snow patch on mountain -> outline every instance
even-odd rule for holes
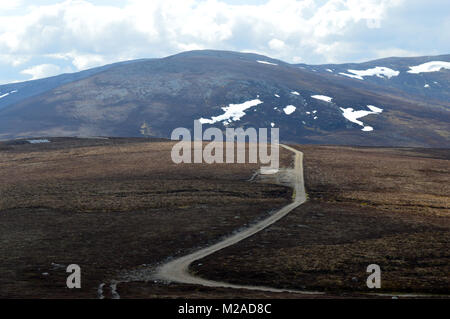
[[[368,108],[373,112],[378,113],[380,113],[384,110],[382,109],[372,105],[367,105]]]
[[[347,77],[354,78],[361,80],[364,80],[364,78],[360,76],[356,75],[348,74],[349,73],[340,72],[339,74]]]
[[[315,95],[311,96],[312,98],[324,101],[330,103],[331,103],[331,102],[333,98],[327,96],[321,95]]]
[[[376,76],[380,78],[385,78],[385,77],[389,78],[397,76],[401,73],[400,72],[386,67],[376,67],[371,69],[363,70],[350,70],[352,69],[346,70],[361,79],[365,76]]]
[[[266,61],[262,60],[258,60],[257,62],[263,64],[272,65],[277,66],[278,64],[273,63]]]
[[[425,63],[415,66],[409,66],[410,70],[406,72],[412,74],[416,74],[432,72],[437,72],[442,70],[443,69],[450,69],[450,62],[440,61],[433,61]]]
[[[254,99],[240,104],[231,104],[227,107],[222,107],[222,110],[226,112],[221,115],[210,118],[212,119],[199,118],[200,123],[205,124],[213,124],[217,122],[224,121],[230,123],[234,121],[239,121],[242,117],[246,115],[245,111],[250,108],[258,105],[264,102],[258,99]]]
[[[27,140],[27,142],[29,142],[31,144],[37,144],[50,143],[50,141],[46,139],[39,139],[37,140]]]
[[[382,113],[383,109],[376,107],[372,105],[367,105],[367,106],[370,110],[371,111],[363,110],[355,110],[352,108],[339,108],[343,111],[343,116],[348,120],[363,127],[362,131],[368,132],[369,131],[373,131],[373,128],[369,126],[365,126],[363,122],[359,120],[357,120],[361,118],[371,114],[378,114]]]
[[[0,91],[0,99],[8,96],[11,94],[17,93],[18,91],[19,90],[15,90],[8,92],[3,94],[2,95]]]
[[[296,111],[296,107],[292,105],[290,105],[286,106],[283,110],[287,116],[288,115],[289,115],[295,112]]]

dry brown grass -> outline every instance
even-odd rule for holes
[[[441,214],[450,208],[450,185],[449,154],[442,150],[389,149],[376,149],[326,147],[314,148],[305,146],[305,174],[310,196],[315,199],[322,199],[329,202],[334,201],[356,202],[381,209],[412,212]]]
[[[265,216],[272,210],[284,205],[290,200],[291,189],[277,185],[247,182],[259,164],[219,165],[173,164],[170,157],[171,142],[152,143],[132,140],[116,142],[88,142],[84,140],[60,139],[55,144],[2,146],[0,153],[0,174],[1,178],[0,217],[0,297],[21,298],[95,298],[98,284],[117,277],[122,272],[144,264],[151,268],[171,256],[182,254],[215,241],[241,227]],[[51,264],[79,264],[82,269],[82,290],[65,289],[66,269]],[[283,160],[290,162],[290,154],[286,153]]]
[[[171,142],[150,143],[142,140],[91,141],[72,139],[61,139],[56,143],[41,145],[0,145],[0,193],[0,253],[3,257],[0,266],[0,297],[95,298],[98,285],[138,266],[151,270],[169,256],[182,255],[196,248],[207,245],[243,226],[265,216],[272,210],[290,202],[291,189],[270,183],[247,182],[259,166],[255,164],[233,165],[174,165],[170,158]],[[450,282],[449,189],[449,150],[396,149],[302,146],[301,150],[305,153],[305,177],[310,201],[262,233],[194,264],[192,270],[205,277],[233,282],[299,289],[317,289],[345,295],[368,291],[365,285],[367,265],[375,262],[382,267],[382,291],[449,293]],[[136,282],[118,285],[122,297],[239,297],[280,298],[301,297],[287,294],[272,294]],[[51,263],[66,265],[77,262],[82,267],[83,287],[79,292],[65,289],[66,270]],[[291,166],[292,153],[282,151],[282,166]]]
[[[382,271],[382,291],[438,293],[450,294],[450,249],[449,150],[391,149],[303,146],[299,148],[305,153],[305,172],[307,190],[310,200],[277,224],[248,240],[202,260],[202,265],[193,265],[193,271],[205,277],[239,283],[299,289],[315,289],[337,293],[360,292],[369,292],[365,283],[367,277],[366,268],[370,263],[380,264]]]

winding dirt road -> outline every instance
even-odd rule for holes
[[[269,292],[287,292],[299,294],[318,295],[324,295],[324,292],[283,289],[271,288],[273,287],[239,285],[209,280],[195,276],[189,272],[189,266],[194,262],[248,238],[254,235],[277,222],[306,201],[303,172],[303,153],[295,149],[285,145],[279,145],[295,154],[295,168],[289,171],[292,173],[294,194],[292,203],[283,207],[266,219],[223,240],[213,245],[176,259],[164,264],[157,269],[155,274],[151,275],[149,279],[154,279],[177,283],[199,285],[208,287],[242,289]],[[378,293],[367,293],[363,296],[394,297],[430,297],[434,295],[420,294],[400,294]],[[132,280],[124,280],[120,281],[114,280],[110,284],[110,290],[111,298],[116,299],[120,299],[120,295],[117,291],[117,284],[124,282],[134,281]],[[102,299],[105,298],[104,292],[105,282],[98,287],[98,298]]]
[[[292,171],[294,186],[294,197],[292,203],[282,208],[266,219],[213,245],[190,254],[171,261],[159,267],[154,278],[161,280],[186,284],[200,285],[209,287],[243,289],[273,292],[292,292],[306,294],[323,294],[319,292],[299,291],[295,290],[279,289],[269,287],[237,285],[223,282],[219,282],[205,279],[195,276],[189,272],[189,266],[196,261],[237,243],[252,236],[270,226],[284,217],[293,210],[305,202],[306,202],[306,197],[303,174],[303,153],[295,149],[285,145],[279,145],[295,154],[295,165]]]

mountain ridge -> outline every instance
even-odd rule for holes
[[[40,136],[142,136],[142,126],[146,126],[144,135],[170,138],[170,132],[177,127],[192,128],[194,119],[215,117],[223,113],[222,108],[259,98],[264,102],[259,106],[246,110],[240,120],[213,124],[222,129],[229,127],[279,127],[282,141],[329,144],[389,146],[450,147],[448,124],[450,117],[450,70],[444,69],[438,72],[411,74],[405,71],[411,60],[419,64],[445,58],[450,62],[450,54],[436,57],[395,58],[399,65],[379,65],[383,67],[402,68],[398,76],[364,76],[358,79],[339,74],[349,72],[349,65],[356,69],[369,69],[392,58],[365,62],[361,64],[325,65],[315,66],[292,64],[256,54],[227,51],[203,50],[184,52],[161,59],[143,59],[110,65],[81,78],[58,85],[35,95],[17,99],[0,110],[0,139],[7,139]],[[295,106],[293,114],[285,114],[282,109],[289,105]],[[312,97],[320,95],[332,98],[331,103]],[[384,110],[378,113],[370,113],[369,105]],[[363,113],[369,113],[359,118],[352,118]],[[8,89],[15,89],[14,84],[9,84]],[[5,87],[0,86],[0,96]],[[361,132],[362,128],[373,131]],[[423,87],[429,82],[430,88]]]

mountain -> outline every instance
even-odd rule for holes
[[[194,119],[200,119],[205,127],[279,127],[281,139],[286,142],[382,146],[450,147],[450,55],[409,58],[390,58],[357,64],[323,65],[288,64],[282,61],[255,54],[208,50],[186,52],[165,58],[130,61],[69,75],[21,83],[0,86],[0,139],[54,136],[146,136],[169,137],[173,129],[180,127],[192,128]]]
[[[365,81],[382,86],[401,90],[409,94],[421,96],[427,98],[450,101],[450,78],[448,72],[444,72],[445,69],[450,69],[450,55],[442,55],[438,56],[430,56],[414,58],[388,58],[357,64],[332,64],[315,66],[299,65],[298,66],[321,72],[328,72],[337,74],[339,76],[345,76],[356,79]],[[411,69],[411,66],[419,66],[423,64],[423,70]],[[374,74],[361,76],[357,74]],[[354,74],[350,71],[356,71]],[[438,71],[430,72],[434,70]]]

